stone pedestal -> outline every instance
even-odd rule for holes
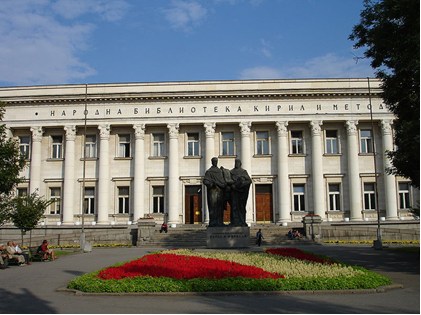
[[[207,248],[244,248],[249,247],[250,241],[250,227],[230,227],[207,227]]]
[[[322,234],[321,232],[321,228],[322,218],[318,215],[306,215],[308,216],[304,216],[302,221],[305,233],[306,238],[315,241],[321,239]]]
[[[152,240],[155,231],[155,227],[156,225],[154,219],[139,219],[138,222],[137,244],[137,246],[147,243]]]

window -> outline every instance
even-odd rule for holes
[[[96,158],[97,156],[97,148],[96,135],[86,135],[85,152],[86,156],[84,157],[89,158]]]
[[[152,135],[153,141],[152,139],[153,145],[153,151],[152,156],[159,157],[165,156],[165,135],[162,133],[157,133]]]
[[[199,134],[197,133],[188,133],[187,136],[187,155],[190,156],[197,156],[201,155],[199,153],[200,146],[199,148]]]
[[[361,153],[373,153],[372,133],[372,131],[370,130],[361,130],[360,133],[360,149]]]
[[[364,210],[375,210],[376,208],[375,188],[375,184],[373,183],[364,183]]]
[[[301,131],[291,131],[291,154],[304,154],[303,141],[303,132]]]
[[[294,211],[305,211],[305,185],[303,184],[294,184],[293,187],[293,197],[294,207]]]
[[[20,153],[25,159],[29,159],[30,157],[30,136],[23,136],[19,137],[19,147]]]
[[[124,214],[128,214],[129,212],[130,206],[129,208],[130,203],[129,194],[129,187],[118,187],[118,205],[119,213]]]
[[[411,208],[410,199],[410,184],[408,183],[399,183],[399,209],[409,209]]]
[[[53,187],[55,188],[50,188],[50,200],[52,200],[53,201],[51,205],[50,206],[50,214],[56,215],[60,214],[61,204],[61,188],[59,187]]]
[[[326,130],[326,137],[325,150],[326,154],[337,154],[339,153],[338,138],[337,130]]]
[[[269,132],[267,131],[257,131],[256,134],[256,154],[259,155],[266,155],[270,154],[269,149]]]
[[[28,194],[28,188],[26,187],[22,188],[17,188],[17,196],[21,197],[29,195]]]
[[[52,156],[51,154],[52,159],[59,159],[63,158],[63,136],[52,136]]]
[[[231,156],[235,155],[234,148],[234,132],[223,132],[221,133],[222,143],[222,155],[225,156]]]
[[[91,187],[86,187],[85,190],[84,204],[85,214],[94,214],[95,210],[95,188]]]
[[[153,189],[153,213],[164,213],[164,186],[154,186]]]
[[[119,135],[119,146],[118,157],[130,157],[130,136],[129,134],[125,134],[123,135]]]
[[[334,211],[341,210],[340,197],[340,184],[330,184],[328,185],[329,193],[329,209],[330,211]]]

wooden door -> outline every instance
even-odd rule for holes
[[[197,224],[203,222],[202,207],[202,186],[185,186],[185,224]]]
[[[272,191],[272,185],[255,185],[255,189],[256,193],[255,195],[256,211],[256,222],[273,222],[273,214]]]

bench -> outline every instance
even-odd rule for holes
[[[29,259],[31,261],[43,261],[44,259],[43,254],[40,254],[38,251],[38,247],[28,247]]]

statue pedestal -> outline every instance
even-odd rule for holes
[[[207,227],[207,248],[244,248],[249,247],[250,241],[250,227]]]

